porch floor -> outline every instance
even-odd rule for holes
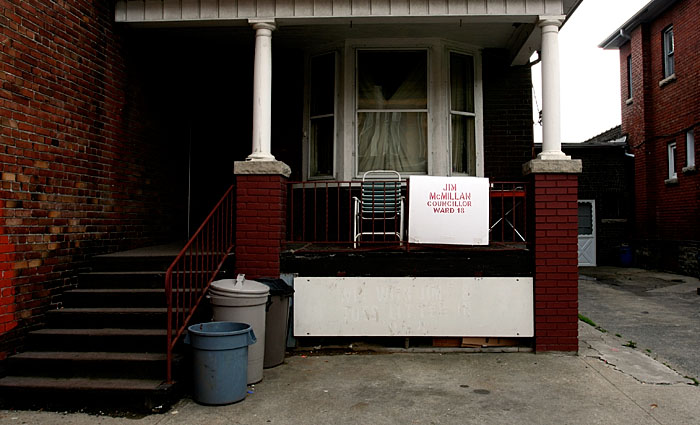
[[[447,277],[477,276],[533,276],[533,264],[532,253],[525,244],[500,244],[496,243],[486,246],[409,245],[408,250],[405,246],[377,245],[368,248],[356,249],[320,244],[290,244],[286,245],[281,255],[281,271],[285,273],[297,273],[302,276],[439,276]]]

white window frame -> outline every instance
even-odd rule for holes
[[[677,179],[676,164],[676,160],[677,146],[675,141],[667,145],[668,169],[668,181]]]
[[[448,46],[445,50],[445,54],[446,86],[447,116],[448,148],[448,175],[468,175],[468,173],[455,173],[452,169],[452,128],[451,121],[452,115],[456,115],[473,117],[475,121],[475,154],[476,156],[475,167],[476,176],[483,177],[483,127],[480,113],[482,105],[482,100],[481,95],[477,96],[477,87],[481,90],[480,84],[477,82],[477,73],[479,83],[481,78],[481,65],[477,66],[477,56],[472,52]],[[451,99],[450,62],[450,54],[454,53],[469,56],[473,59],[474,73],[474,113],[465,112],[452,110]]]
[[[341,54],[338,48],[330,47],[325,49],[307,53],[305,60],[305,76],[304,109],[303,140],[302,151],[303,156],[302,161],[302,165],[304,172],[304,178],[308,180],[335,180],[338,176],[339,160],[338,156],[339,132],[342,123],[340,119],[340,104],[339,100],[341,92],[339,85],[341,81],[340,76],[340,60]],[[315,176],[311,176],[311,171],[312,165],[310,160],[311,148],[311,83],[310,79],[311,73],[311,62],[312,58],[322,56],[328,54],[334,54],[335,61],[334,92],[334,110],[333,114],[334,118],[333,145],[332,175]]]
[[[691,129],[686,132],[686,166],[688,170],[695,168],[695,142],[694,131],[695,130]]]
[[[632,71],[632,54],[628,55],[626,60],[627,64],[627,100],[631,100],[633,97],[632,76],[633,78]]]
[[[675,75],[675,60],[674,55],[675,45],[673,29],[673,25],[671,25],[662,30],[663,56],[663,77],[668,78]]]
[[[346,39],[342,54],[341,77],[342,94],[341,111],[336,121],[339,128],[336,141],[339,154],[337,177],[341,180],[350,180],[361,177],[358,171],[356,150],[357,146],[356,105],[356,53],[357,49],[412,50],[427,49],[428,53],[428,159],[427,175],[444,176],[451,176],[450,139],[450,121],[449,106],[445,99],[449,96],[449,69],[447,65],[449,61],[448,51],[454,51],[472,56],[474,60],[474,88],[476,121],[475,125],[476,137],[476,176],[483,177],[484,173],[483,142],[483,90],[481,53],[479,49],[465,44],[434,38],[374,39]],[[412,173],[401,173],[406,177]]]

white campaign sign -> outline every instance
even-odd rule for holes
[[[410,176],[408,240],[412,243],[477,245],[489,245],[489,178],[465,177]]]

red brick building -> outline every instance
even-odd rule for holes
[[[235,241],[235,270],[251,277],[300,272],[333,285],[344,278],[387,276],[403,279],[454,277],[481,283],[481,278],[507,279],[527,296],[522,298],[499,294],[492,305],[515,298],[530,325],[510,332],[537,350],[577,351],[577,288],[576,223],[577,177],[582,165],[562,152],[559,137],[558,30],[579,3],[573,0],[424,2],[318,2],[314,5],[270,0],[256,2],[178,2],[124,1],[102,2],[0,1],[1,60],[0,115],[2,182],[0,197],[0,357],[24,349],[24,335],[45,325],[47,312],[61,306],[64,291],[75,289],[78,275],[90,269],[94,256],[167,242],[188,240],[232,182],[237,196],[221,238]],[[490,243],[484,247],[422,247],[402,241],[390,248],[353,248],[353,239],[329,239],[298,232],[302,229],[347,232],[353,218],[340,218],[340,195],[357,196],[364,171],[392,167],[400,172],[404,197],[412,177],[487,178],[492,183],[488,197]],[[530,56],[540,51],[544,72],[544,150],[536,159],[533,154]],[[311,203],[334,192],[336,207]],[[325,246],[320,254],[297,248],[320,242]],[[424,330],[399,332],[392,336],[428,336]],[[441,313],[437,303],[426,307],[428,314]],[[489,322],[487,311],[475,322]]]
[[[652,1],[604,41],[600,46],[607,49],[620,49],[622,132],[629,135],[629,145],[635,157],[635,234],[634,249],[637,263],[641,266],[669,270],[691,275],[700,274],[700,179],[696,167],[697,147],[695,140],[700,130],[700,30],[697,25],[700,14],[700,0],[680,0],[676,1]]]

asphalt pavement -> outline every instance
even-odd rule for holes
[[[669,273],[657,272],[633,268],[596,267],[580,269],[579,292],[579,312],[612,335],[617,336],[621,344],[634,345],[640,350],[675,369],[684,375],[700,380],[700,296],[698,292],[700,282],[697,278]]]

